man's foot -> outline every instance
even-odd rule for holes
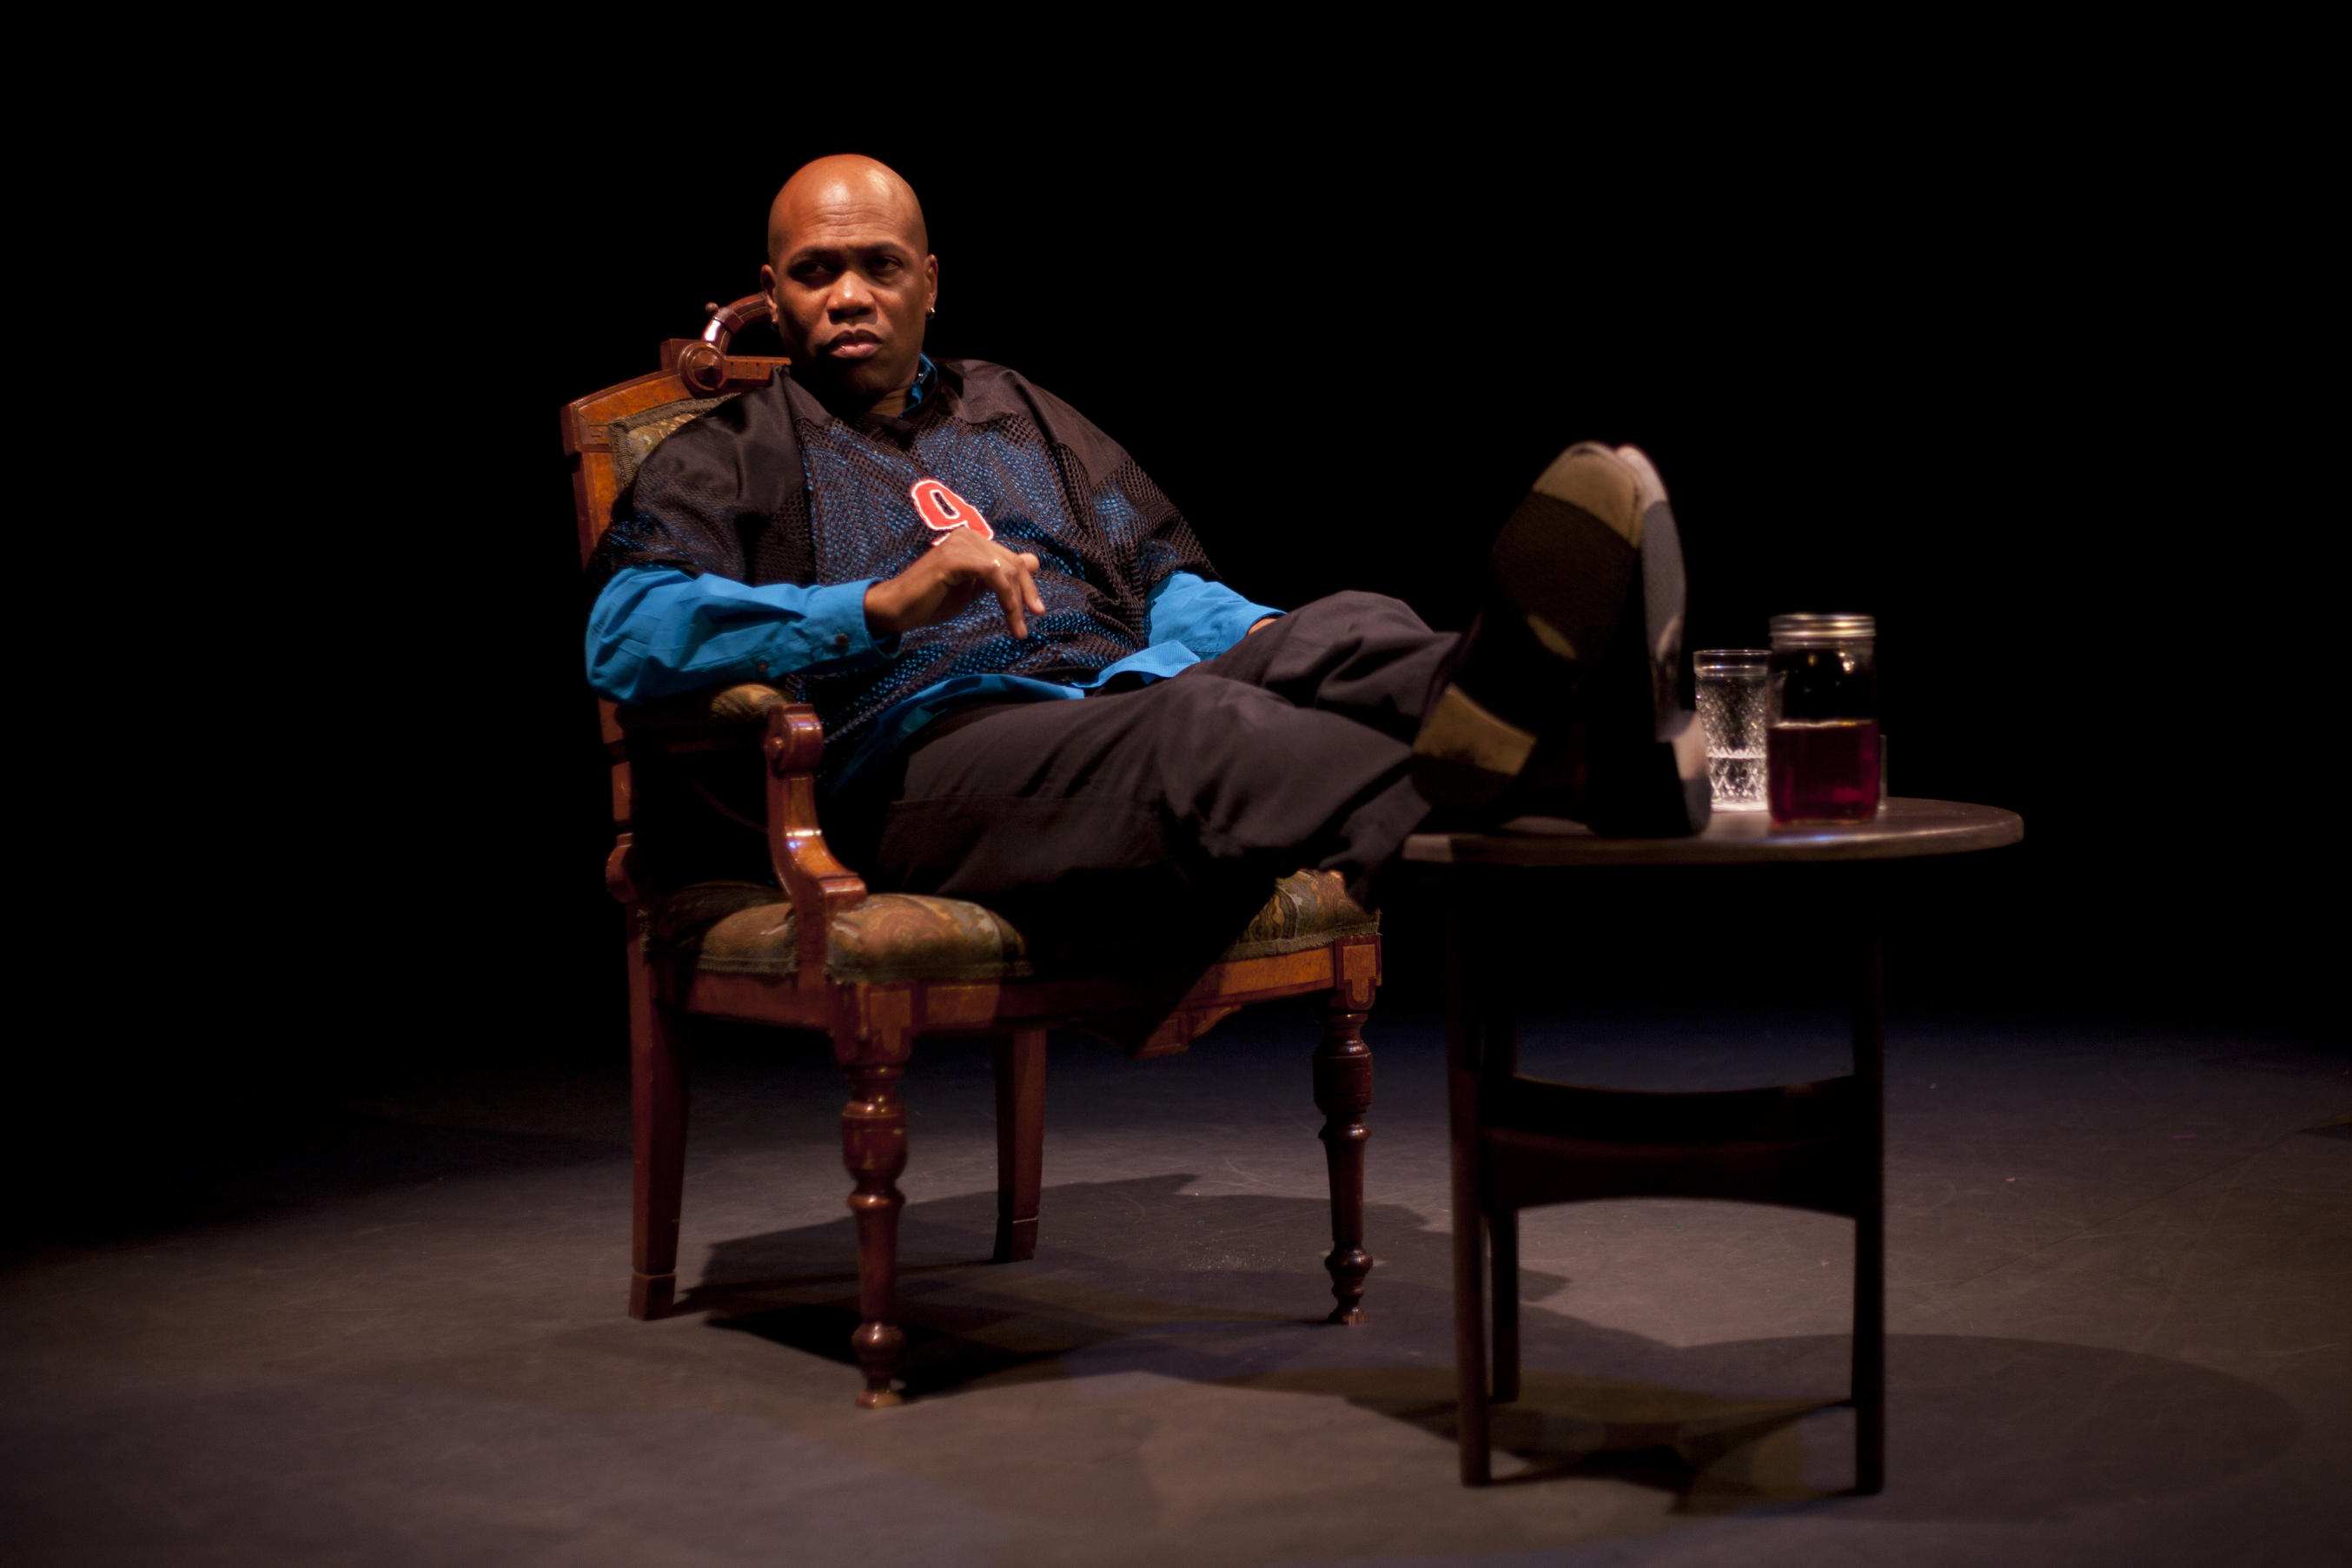
[[[1538,810],[1578,817],[1605,834],[1674,836],[1696,832],[1709,818],[1704,739],[1677,695],[1685,589],[1678,538],[1662,480],[1639,449],[1583,443],[1568,449],[1546,470],[1507,523],[1490,558],[1485,600],[1425,716],[1414,746],[1413,782],[1434,806],[1497,819]]]

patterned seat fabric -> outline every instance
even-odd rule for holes
[[[1027,977],[1034,972],[1024,936],[1002,916],[977,904],[918,894],[880,894],[837,916],[830,935],[826,977],[835,982],[963,981]],[[791,905],[775,887],[743,882],[714,882],[691,885],[659,902],[649,935],[656,954],[710,973],[786,977],[797,972],[796,920]],[[1349,897],[1337,873],[1303,871],[1280,879],[1272,896],[1220,958],[1224,961],[1274,956],[1319,946],[1339,936],[1372,934],[1379,922]]]

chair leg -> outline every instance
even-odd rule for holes
[[[628,1313],[639,1321],[667,1317],[675,1299],[688,1102],[683,1045],[687,1019],[655,996],[649,965],[634,939],[630,944],[629,992],[631,1035],[633,1137],[633,1268]]]
[[[1043,1029],[1018,1032],[996,1040],[994,1071],[998,1160],[998,1215],[992,1262],[1029,1260],[1034,1257],[1040,1201],[1046,1035]]]
[[[1487,1219],[1494,1327],[1492,1398],[1495,1403],[1509,1403],[1518,1396],[1520,1354],[1517,1211],[1507,1208],[1490,1215]]]
[[[844,1164],[856,1183],[848,1202],[857,1229],[860,1322],[851,1340],[867,1383],[856,1402],[866,1408],[896,1406],[901,1398],[890,1386],[907,1336],[896,1321],[896,1252],[898,1218],[905,1200],[894,1184],[907,1160],[907,1116],[896,1087],[905,1069],[898,1063],[858,1061],[847,1066],[854,1095],[842,1113]]]
[[[1862,1122],[1856,1140],[1856,1219],[1852,1397],[1856,1415],[1856,1493],[1874,1496],[1883,1490],[1885,1475],[1885,1385],[1884,1177],[1884,1092],[1885,1007],[1882,934],[1874,884],[1858,967],[1853,1032],[1854,1073]]]
[[[1327,1322],[1353,1325],[1369,1321],[1360,1305],[1365,1280],[1375,1260],[1362,1248],[1365,1145],[1370,1134],[1361,1119],[1372,1100],[1372,1058],[1360,1033],[1368,1012],[1348,1009],[1346,990],[1335,990],[1326,1007],[1320,1044],[1314,1058],[1315,1102],[1326,1117],[1319,1136],[1325,1144],[1329,1179],[1334,1249],[1325,1260],[1337,1302]]]

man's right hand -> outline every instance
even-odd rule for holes
[[[1033,577],[1041,563],[1035,554],[1013,552],[961,527],[945,534],[913,564],[894,578],[875,583],[865,594],[864,610],[870,632],[886,635],[949,621],[984,592],[993,593],[1002,603],[1008,626],[1017,639],[1028,636],[1024,612],[1043,613],[1045,607]]]

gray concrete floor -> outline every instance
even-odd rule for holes
[[[1890,1054],[1891,1481],[1881,1498],[1844,1499],[1852,1432],[1843,1394],[1851,1227],[1822,1216],[1661,1200],[1545,1209],[1524,1226],[1528,1394],[1499,1417],[1501,1485],[1472,1493],[1454,1480],[1444,1114],[1438,1021],[1392,1009],[1369,1030],[1381,1073],[1370,1159],[1370,1324],[1324,1327],[1326,1215],[1303,1012],[1237,1018],[1180,1060],[1145,1064],[1057,1037],[1050,1071],[1043,1244],[1034,1264],[989,1267],[994,1151],[985,1048],[923,1049],[906,1086],[914,1116],[904,1225],[911,1402],[885,1413],[852,1407],[853,1251],[834,1122],[843,1095],[821,1049],[719,1030],[702,1046],[687,1195],[686,1312],[656,1325],[626,1321],[627,1106],[617,1066],[383,1072],[343,1095],[173,1149],[111,1177],[118,1196],[0,1281],[0,1540],[21,1563],[633,1564],[842,1563],[2343,1563],[2352,1547],[2352,1063],[2340,1047],[2202,1034],[1896,1021]],[[1633,1087],[1722,1087],[1842,1071],[1837,1020],[1790,1015],[1769,1024],[1600,1018],[1530,1029],[1528,1071]]]

